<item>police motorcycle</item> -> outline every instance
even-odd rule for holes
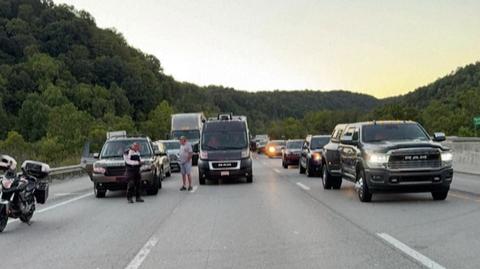
[[[51,168],[46,164],[34,161],[26,161],[21,165],[22,173],[16,174],[16,168],[17,164],[15,159],[7,155],[0,155],[0,234],[5,228],[9,218],[19,219],[23,222],[29,224],[32,217],[35,211],[36,202],[44,205],[48,197],[48,190],[49,186],[47,178]]]

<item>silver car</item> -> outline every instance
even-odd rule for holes
[[[178,140],[163,140],[159,141],[156,141],[163,144],[166,150],[168,156],[170,160],[170,165],[172,173],[174,171],[179,172],[180,170],[179,158],[180,148],[180,144]]]

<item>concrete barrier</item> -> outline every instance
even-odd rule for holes
[[[480,175],[480,138],[460,137],[448,137],[447,140],[443,144],[451,149],[453,153],[453,166],[455,171],[460,172],[472,174],[476,174]]]

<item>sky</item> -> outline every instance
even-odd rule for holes
[[[165,73],[180,81],[185,81],[202,85],[221,85],[247,91],[292,90],[332,90],[341,89],[368,94],[381,98],[403,94],[433,81],[452,72],[457,68],[480,60],[480,1],[474,0],[274,0],[56,0],[55,3],[65,3],[87,11],[94,16],[98,26],[102,28],[114,28],[124,36],[129,44],[157,57],[160,61]]]

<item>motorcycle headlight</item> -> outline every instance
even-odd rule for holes
[[[441,155],[442,164],[445,166],[451,166],[452,164],[453,158],[453,154],[450,152],[442,152]]]
[[[370,167],[385,167],[388,162],[389,155],[381,153],[369,153],[366,158],[367,162]]]

